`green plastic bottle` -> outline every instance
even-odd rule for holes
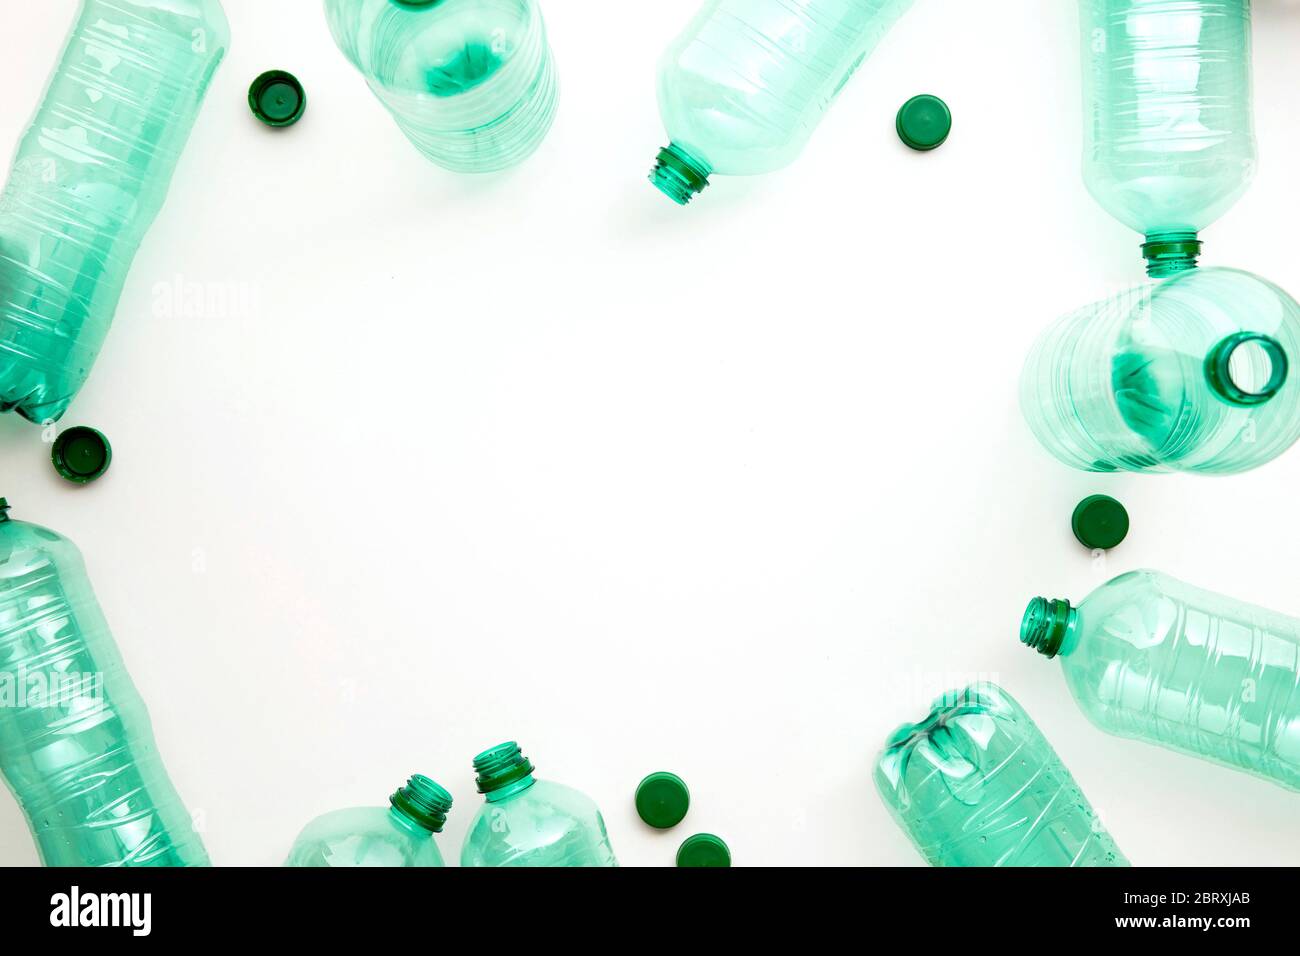
[[[0,498],[0,771],[26,816],[43,863],[48,866],[208,866],[207,854],[158,754],[146,709],[131,681],[91,589],[80,553],[70,541],[47,529],[8,518],[8,503]]]
[[[1021,406],[1027,422],[1040,443],[1064,464],[1088,471],[1176,471],[1223,474],[1245,471],[1272,460],[1300,438],[1300,383],[1289,367],[1300,353],[1300,304],[1277,286],[1247,272],[1213,267],[1187,271],[1163,282],[1154,282],[1087,307],[1057,322],[1045,332],[1029,355],[1021,380]]]
[[[306,826],[296,840],[284,865],[288,867],[441,867],[445,864],[432,834],[441,832],[452,804],[452,795],[430,778],[418,774],[410,777],[406,785],[391,795],[389,807],[368,807],[339,810],[318,817]]]
[[[211,79],[229,44],[229,27],[218,0],[85,0],[36,116],[21,141],[0,204],[0,411],[14,410],[37,424],[59,419],[82,386],[105,339],[136,250],[165,199],[172,176]]]
[[[515,165],[534,153],[552,126],[558,99],[557,77],[537,0],[324,0],[329,25],[337,45],[357,69],[409,139],[429,160],[451,171],[469,173],[498,171]]]
[[[888,810],[929,864],[936,866],[1129,866],[1066,768],[1023,708],[999,686],[985,682],[939,697],[924,721],[901,726],[888,740],[874,767],[874,782]]]
[[[490,867],[617,867],[600,812],[590,798],[577,791],[548,781],[535,779],[531,762],[524,756],[516,743],[510,741],[479,754],[473,761],[478,792],[485,794],[485,802],[471,823],[461,851],[461,866]]]
[[[1088,190],[1110,214],[1145,237],[1143,248],[1151,277],[1167,277],[1195,266],[1201,249],[1198,233],[1222,216],[1245,193],[1257,167],[1251,96],[1250,0],[1081,0],[1084,77],[1084,177]]]
[[[912,0],[709,0],[667,51],[659,67],[658,98],[670,144],[662,150],[649,180],[674,201],[684,205],[707,185],[711,174],[750,175],[774,171],[794,161],[838,93],[899,17],[911,6]]]
[[[1046,656],[1060,658],[1070,692],[1087,717],[1102,730],[1115,735],[1142,740],[1249,772],[1300,791],[1300,620],[1193,587],[1156,571],[1139,570],[1116,577],[1093,592],[1075,609],[1068,601],[1033,598],[1023,616],[1020,640]]]

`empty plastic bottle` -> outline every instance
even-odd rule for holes
[[[432,834],[441,832],[452,804],[451,794],[429,778],[418,774],[410,777],[407,784],[391,795],[389,807],[368,807],[339,810],[318,817],[306,826],[296,840],[285,863],[289,867],[441,867],[445,865]]]
[[[47,529],[7,518],[8,503],[0,498],[0,772],[25,813],[43,863],[48,866],[207,866],[207,854],[158,754],[146,709],[131,681],[91,589],[80,553],[70,541]]]
[[[1084,177],[1088,190],[1111,215],[1146,237],[1143,250],[1151,277],[1165,277],[1194,267],[1201,248],[1198,233],[1222,216],[1245,193],[1257,167],[1251,96],[1250,0],[1081,0],[1085,100]]]
[[[1066,465],[1089,471],[1181,471],[1217,474],[1245,471],[1272,460],[1300,438],[1300,382],[1288,372],[1300,350],[1300,304],[1278,287],[1245,271],[1213,268],[1189,271],[1081,309],[1047,329],[1030,354],[1021,379],[1021,407],[1030,428],[1043,446]]]
[[[617,867],[600,811],[588,797],[575,790],[533,777],[533,766],[513,741],[479,754],[473,761],[478,792],[485,794],[485,802],[471,823],[461,850],[461,865],[483,867]]]
[[[674,201],[682,205],[707,186],[710,174],[748,175],[772,172],[794,161],[837,94],[896,21],[911,5],[912,0],[708,0],[689,26],[668,49],[659,68],[658,91],[660,110],[671,143],[660,152],[649,180]]]
[[[1067,600],[1032,599],[1023,617],[1019,639],[1049,658],[1059,656],[1070,692],[1087,717],[1105,732],[1153,743],[1262,776],[1291,789],[1300,790],[1300,620],[1193,587],[1156,571],[1139,570],[1116,577],[1093,592],[1075,609]]]
[[[521,162],[536,150],[552,125],[558,100],[557,78],[543,20],[535,0],[325,0],[326,13],[335,42],[357,69],[409,139],[429,160],[451,171],[473,173],[501,170]]]
[[[163,203],[176,166],[211,79],[229,44],[229,27],[218,0],[85,0],[35,118],[21,141],[6,188],[0,196],[0,408],[39,423],[60,418],[85,381],[106,336],[136,250]]]
[[[879,794],[893,817],[930,865],[938,866],[1128,866],[1072,777],[1029,716],[1008,693],[992,683],[980,683],[936,699],[929,715],[918,724],[904,724],[890,737],[877,760],[873,776]]]

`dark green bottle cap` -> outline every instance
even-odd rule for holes
[[[676,866],[681,867],[731,867],[731,854],[725,842],[715,835],[700,832],[690,837],[680,846],[676,858]]]
[[[306,111],[307,101],[305,90],[297,78],[290,73],[280,70],[272,70],[262,74],[255,79],[250,87],[248,96],[249,106],[256,117],[266,125],[274,127],[287,127],[297,122]]]
[[[84,426],[78,426],[64,430],[54,442],[51,456],[54,467],[61,477],[74,483],[83,484],[96,480],[108,470],[112,457],[112,448],[106,437],[96,429]]]
[[[1080,543],[1091,550],[1107,550],[1120,544],[1127,535],[1130,525],[1128,513],[1122,504],[1110,496],[1097,494],[1085,498],[1079,502],[1072,514],[1071,525],[1074,535]]]
[[[949,136],[952,125],[951,111],[943,100],[931,94],[921,94],[910,99],[899,109],[896,120],[896,129],[901,140],[910,148],[920,151],[931,151],[943,144]]]
[[[670,772],[663,771],[650,774],[643,779],[636,790],[635,805],[640,818],[649,826],[659,829],[668,829],[680,823],[687,813],[690,802],[689,792],[683,780]]]

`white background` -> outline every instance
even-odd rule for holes
[[[476,751],[517,738],[545,776],[584,789],[602,806],[621,863],[668,866],[681,839],[700,829],[724,836],[738,864],[920,864],[872,790],[870,762],[890,729],[921,717],[935,694],[983,676],[1003,683],[1037,721],[1135,864],[1279,864],[1300,862],[1300,797],[1262,780],[1094,730],[1068,697],[1059,666],[1018,645],[1019,614],[1032,595],[1081,597],[1110,576],[1142,565],[1300,617],[1300,450],[1242,477],[1090,476],[1060,466],[1034,443],[1016,408],[1017,375],[1028,347],[1045,323],[1142,276],[1137,237],[1103,213],[1081,186],[1077,5],[1067,0],[919,0],[845,91],[796,164],[774,176],[717,180],[690,208],[677,208],[644,181],[664,136],[653,91],[657,58],[699,3],[543,2],[563,88],[556,126],[536,156],[508,174],[474,179],[441,171],[413,150],[332,43],[319,4],[302,0],[224,0],[234,35],[160,217],[140,251],[96,371],[63,424],[93,423],[112,438],[116,459],[104,480],[79,490],[55,477],[40,430],[10,415],[0,421],[0,488],[18,518],[53,527],[77,542],[152,719],[167,766],[218,864],[278,864],[308,819],[341,806],[378,805],[413,771],[448,785],[457,800],[440,845],[451,863],[478,802],[469,765]],[[1300,3],[1256,0],[1255,67],[1261,173],[1240,205],[1205,234],[1205,263],[1246,267],[1298,293]],[[77,3],[4,1],[0,22],[0,144],[17,142],[61,46]],[[1131,537],[1099,566],[1069,535],[1073,503],[1096,490],[1119,496],[1133,516]],[[310,93],[307,117],[283,133],[261,128],[245,106],[248,82],[269,67],[295,71]],[[951,141],[931,155],[907,151],[892,129],[896,107],[918,91],[943,95],[956,116]],[[638,779],[657,768],[682,774],[694,795],[688,820],[667,834],[640,825],[631,802]],[[36,862],[21,814],[0,799],[0,863]],[[173,302],[175,285],[196,284],[211,303],[188,312]]]

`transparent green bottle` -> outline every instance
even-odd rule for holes
[[[543,20],[535,0],[325,0],[326,13],[333,38],[410,140],[429,160],[451,171],[471,173],[498,171],[515,165],[536,151],[552,125],[558,101],[557,78]]]
[[[163,203],[176,166],[211,79],[229,44],[229,28],[219,0],[85,0],[34,120],[21,141],[0,204],[0,411],[14,410],[37,424],[59,419],[82,386],[105,339],[136,250]]]
[[[674,201],[682,205],[707,186],[710,174],[749,175],[772,172],[794,161],[839,91],[902,14],[911,6],[912,0],[709,0],[667,51],[659,67],[658,93],[661,112],[671,143],[660,152],[649,180]]]
[[[1089,471],[1180,471],[1221,474],[1245,471],[1272,460],[1300,438],[1300,385],[1289,366],[1300,353],[1300,304],[1280,288],[1252,274],[1236,270],[1213,268],[1187,271],[1163,282],[1154,282],[1087,307],[1057,322],[1044,333],[1030,354],[1021,378],[1021,404],[1026,421],[1042,445],[1066,465]]]
[[[461,851],[461,866],[491,867],[617,867],[600,812],[590,798],[575,790],[533,777],[533,766],[515,742],[508,742],[478,755],[473,762],[478,790],[485,795],[485,802],[471,823]]]
[[[1025,613],[1019,634],[1022,642],[1050,658],[1059,656],[1070,692],[1087,717],[1105,732],[1160,745],[1252,773],[1300,791],[1300,621],[1188,585],[1156,571],[1139,570],[1116,577],[1093,592],[1075,609],[1067,600],[1032,599]]]
[[[1084,180],[1091,194],[1115,218],[1146,237],[1143,250],[1151,277],[1166,277],[1195,266],[1201,249],[1198,233],[1222,216],[1243,195],[1256,170],[1256,151],[1251,100],[1250,0],[1080,0],[1084,54]]]
[[[1128,866],[1072,777],[1029,716],[1011,696],[995,684],[983,682],[938,698],[926,718],[917,724],[905,724],[892,734],[877,760],[873,776],[879,794],[892,815],[929,864],[936,866]]]
[[[288,867],[441,867],[445,865],[432,834],[441,832],[452,804],[452,795],[430,778],[418,774],[410,777],[406,785],[391,795],[389,807],[368,807],[339,810],[318,817],[306,826],[296,840],[284,865]]]
[[[80,553],[70,541],[47,529],[8,518],[8,503],[0,498],[0,771],[26,816],[43,863],[48,866],[208,866],[207,854],[158,754],[146,709],[131,681],[91,589]]]

